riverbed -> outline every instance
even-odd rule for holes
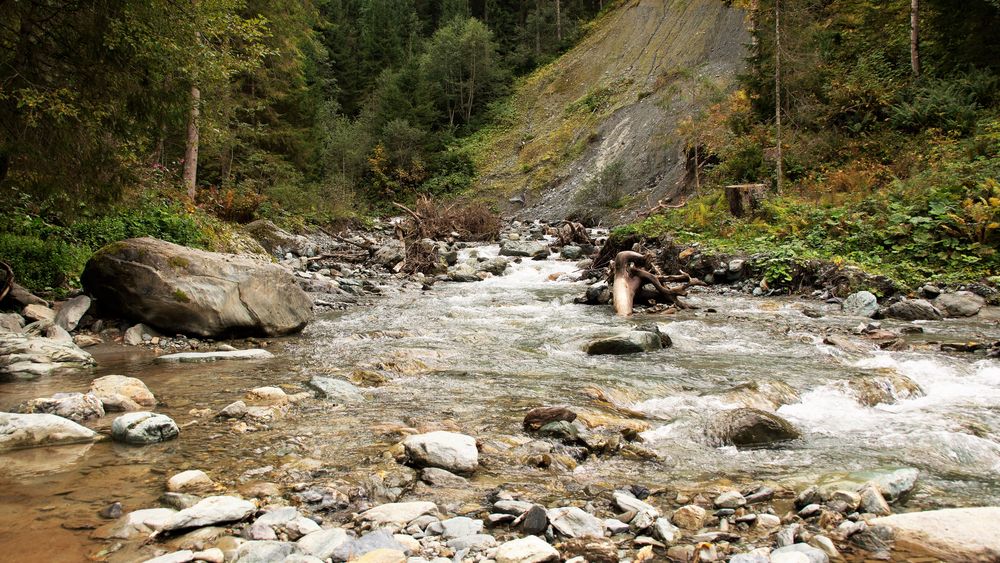
[[[0,407],[8,411],[24,400],[67,391],[85,391],[95,376],[119,374],[142,378],[161,403],[157,408],[182,426],[178,440],[142,448],[109,442],[3,454],[0,464],[0,548],[8,561],[81,561],[114,543],[91,537],[103,523],[96,512],[116,500],[128,510],[156,506],[167,477],[183,469],[204,469],[220,486],[234,490],[253,482],[275,482],[289,493],[327,485],[373,489],[373,482],[388,483],[395,469],[389,450],[408,430],[453,429],[477,437],[483,450],[482,467],[466,489],[444,493],[422,486],[407,493],[405,499],[432,499],[456,511],[478,503],[499,487],[543,503],[585,497],[590,490],[636,484],[655,490],[696,491],[711,485],[769,483],[793,490],[815,483],[862,480],[867,473],[897,466],[920,469],[920,483],[907,508],[1000,505],[1000,362],[938,351],[938,343],[1000,340],[997,314],[989,308],[975,318],[921,323],[882,321],[883,329],[917,324],[923,332],[906,335],[910,351],[883,351],[860,336],[851,336],[863,349],[851,352],[822,343],[826,332],[848,333],[868,320],[841,316],[837,305],[796,298],[761,298],[703,290],[690,296],[695,310],[620,318],[609,307],[574,304],[587,285],[559,276],[574,271],[573,262],[524,260],[502,276],[475,283],[439,283],[427,292],[417,286],[389,288],[373,305],[323,314],[299,336],[272,341],[273,361],[157,365],[151,352],[108,345],[93,350],[98,369],[0,384]],[[528,408],[554,404],[643,421],[642,444],[660,457],[644,461],[619,456],[591,457],[572,466],[533,467],[521,462],[516,449],[528,441],[520,422]],[[704,421],[713,413],[736,406],[722,395],[743,382],[779,380],[796,389],[799,399],[776,410],[801,430],[802,438],[773,448],[750,450],[710,447],[703,438]],[[290,393],[306,391],[311,377],[365,378],[365,372],[386,379],[381,385],[362,387],[364,401],[344,405],[318,398],[295,404],[287,416],[259,430],[242,431],[212,415],[256,386],[277,384]],[[671,348],[633,356],[587,356],[582,350],[587,341],[653,322],[674,341]],[[925,396],[863,407],[846,385],[851,378],[888,371],[906,375],[922,388]],[[108,432],[113,414],[90,426]],[[803,314],[806,305],[825,314],[816,320]],[[595,390],[614,400],[614,407],[595,399]],[[495,256],[497,247],[482,247],[480,255]]]

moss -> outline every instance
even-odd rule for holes
[[[189,296],[183,291],[178,289],[173,292],[173,296],[176,301],[183,303],[188,303],[191,301]]]
[[[187,268],[190,264],[189,260],[183,257],[179,256],[171,256],[168,260],[168,264],[172,267],[176,269],[182,269]]]

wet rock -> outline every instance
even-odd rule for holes
[[[483,262],[479,262],[476,266],[477,272],[485,272],[494,275],[499,276],[504,274],[509,265],[509,261],[505,258],[501,257],[490,259]]]
[[[24,317],[16,313],[0,313],[0,333],[12,333],[17,334],[21,333],[25,323]]]
[[[134,511],[127,514],[111,526],[107,532],[99,531],[95,534],[100,537],[126,539],[141,535],[147,535],[153,532],[160,531],[163,527],[178,511],[167,508],[154,508]]]
[[[403,442],[410,463],[419,467],[436,467],[457,473],[472,473],[478,466],[478,452],[475,439],[468,435],[442,431],[431,432],[431,433],[409,436]]]
[[[550,252],[548,247],[545,243],[530,241],[516,241],[506,240],[501,242],[499,253],[501,256],[522,257],[529,257],[535,259],[543,259],[548,257]]]
[[[633,512],[638,515],[644,513],[650,514],[654,519],[660,516],[659,510],[647,503],[638,499],[632,494],[620,491],[615,491],[612,496],[614,502],[617,507],[624,512]]]
[[[119,519],[123,514],[123,508],[120,502],[117,501],[101,509],[98,513],[100,517],[108,519]]]
[[[691,504],[680,507],[674,513],[671,518],[671,522],[677,526],[686,530],[696,530],[700,529],[704,526],[707,515],[707,511],[700,506]]]
[[[538,432],[541,436],[552,437],[563,441],[570,444],[575,442],[580,436],[580,428],[577,426],[565,421],[550,422],[541,427]]]
[[[861,291],[849,295],[844,301],[842,305],[843,312],[848,315],[872,318],[878,312],[879,308],[876,296],[870,292],[866,291]]]
[[[241,419],[247,415],[248,408],[245,402],[241,400],[238,400],[224,407],[217,415],[219,418],[236,419]]]
[[[985,304],[985,299],[971,292],[965,291],[960,291],[953,293],[947,293],[939,295],[933,302],[935,307],[946,317],[970,317],[978,314]]]
[[[812,503],[803,507],[799,510],[798,515],[803,518],[809,518],[817,515],[822,512],[822,506],[818,503]]]
[[[323,560],[329,559],[336,552],[352,540],[345,530],[338,528],[332,528],[315,531],[300,538],[297,543],[301,551]]]
[[[53,320],[56,325],[68,331],[74,331],[77,327],[79,322],[89,309],[91,305],[91,299],[85,295],[81,295],[73,298],[64,303],[55,316]]]
[[[559,561],[560,555],[556,549],[537,536],[526,536],[526,537],[506,542],[499,547],[494,557],[497,563],[546,563]]]
[[[52,414],[66,418],[76,422],[80,422],[104,416],[105,411],[100,400],[93,393],[57,393],[50,397],[30,400],[20,405],[18,411],[25,414],[34,413],[45,413]]]
[[[891,502],[897,501],[907,496],[914,488],[919,476],[919,470],[912,468],[901,468],[882,473],[876,476],[869,481],[883,496],[887,500]]]
[[[577,507],[565,507],[547,510],[547,517],[553,529],[564,536],[572,538],[591,537],[604,537],[604,526],[601,520]]]
[[[276,561],[284,561],[286,557],[298,553],[299,549],[295,543],[278,541],[251,541],[243,543],[236,549],[234,563],[272,563]]]
[[[55,311],[44,305],[36,304],[29,304],[22,311],[22,316],[29,321],[54,321],[56,315]]]
[[[362,521],[370,522],[373,526],[393,525],[401,528],[410,522],[422,516],[429,515],[436,515],[438,511],[437,506],[431,502],[416,501],[418,502],[392,503],[384,504],[362,512],[359,516]]]
[[[205,472],[198,470],[188,470],[176,474],[169,478],[166,485],[168,491],[174,492],[197,491],[204,490],[212,487],[214,483]]]
[[[929,302],[923,299],[915,299],[911,300],[905,298],[900,301],[894,303],[887,307],[884,313],[886,317],[909,321],[922,320],[940,320],[942,317],[941,313]]]
[[[818,486],[812,485],[798,494],[794,502],[796,508],[802,508],[808,505],[822,503],[823,499],[822,495]]]
[[[892,513],[888,504],[882,495],[874,486],[867,485],[860,490],[860,502],[859,507],[861,512],[873,514],[877,516],[886,516]]]
[[[522,532],[528,535],[540,535],[544,534],[549,524],[547,509],[539,505],[534,505],[527,511],[523,515],[521,519],[521,528]]]
[[[92,347],[103,343],[103,340],[99,336],[87,334],[78,334],[73,336],[73,343],[82,348]]]
[[[771,563],[829,563],[829,558],[824,551],[803,543],[798,543],[778,548],[771,552],[770,557]]]
[[[745,407],[768,411],[774,411],[783,405],[797,403],[800,399],[798,392],[786,383],[776,380],[758,380],[741,384],[722,394],[721,398],[728,403],[740,404]]]
[[[315,376],[308,382],[310,386],[318,390],[322,396],[338,404],[351,404],[363,402],[364,397],[360,389],[349,381],[329,377]]]
[[[580,557],[588,563],[618,563],[620,559],[618,555],[618,548],[614,541],[608,538],[600,538],[589,537],[569,539],[558,543],[558,550],[563,560],[568,560],[574,557]]]
[[[112,425],[112,437],[115,441],[141,445],[157,443],[173,439],[179,435],[179,429],[174,421],[165,415],[144,411],[126,413],[115,419]]]
[[[17,375],[47,375],[58,370],[75,369],[92,366],[96,363],[91,355],[81,349],[72,342],[58,341],[47,338],[16,334],[0,334],[0,374]]]
[[[661,339],[656,333],[645,331],[631,331],[625,334],[592,341],[586,345],[585,350],[588,355],[622,355],[654,351],[662,348]]]
[[[925,394],[922,388],[910,378],[897,372],[892,371],[874,375],[868,375],[852,378],[847,384],[862,405],[873,407],[878,404],[894,404],[901,400],[923,397]]]
[[[579,260],[583,255],[583,250],[580,246],[572,245],[568,245],[561,248],[560,254],[561,258],[569,260]]]
[[[86,290],[111,312],[148,323],[164,330],[207,337],[216,337],[238,332],[274,336],[300,331],[311,319],[312,301],[281,266],[241,256],[220,254],[192,249],[150,238],[140,238],[114,243],[98,251],[86,265],[81,281]],[[208,276],[214,283],[203,283]]]
[[[265,386],[252,389],[247,394],[247,399],[259,405],[278,406],[289,404],[289,397],[282,388],[271,386]]]
[[[227,360],[262,360],[271,359],[275,356],[266,350],[260,349],[249,349],[245,350],[204,352],[189,352],[169,354],[157,357],[155,363],[203,363]]]
[[[68,419],[52,414],[24,414],[0,413],[0,451],[6,451],[27,448],[41,447],[92,442],[98,439],[99,434]]]
[[[740,408],[718,412],[709,419],[705,432],[710,443],[715,446],[732,445],[739,447],[750,447],[766,445],[798,438],[801,434],[791,423],[775,414],[751,408]]]
[[[552,422],[559,421],[573,422],[577,417],[576,413],[564,407],[538,407],[530,410],[525,416],[523,420],[523,427],[525,431],[535,431]]]
[[[746,505],[746,500],[739,491],[731,490],[722,493],[714,500],[714,505],[719,508],[730,508],[734,509]]]
[[[517,516],[520,516],[530,510],[534,505],[530,502],[514,500],[497,500],[493,506],[493,510],[500,513],[509,514]]]
[[[176,510],[183,510],[192,507],[202,500],[201,497],[191,494],[176,492],[167,492],[160,496],[160,502]]]
[[[916,546],[945,561],[1000,561],[1000,536],[996,532],[997,523],[1000,519],[1000,507],[977,507],[975,508],[959,508],[899,514],[873,520],[871,524],[875,526],[886,526],[893,532],[897,545],[904,545]]]
[[[321,530],[319,525],[314,521],[305,517],[294,507],[277,507],[269,510],[261,516],[248,528],[250,535],[253,539],[277,539],[279,535],[293,541]]]
[[[119,375],[109,375],[95,379],[91,384],[90,390],[102,403],[106,411],[129,411],[153,407],[157,404],[155,397],[142,381],[136,378]]]
[[[468,480],[460,476],[440,468],[428,467],[421,470],[421,480],[426,484],[437,487],[443,487],[458,488],[468,486]]]
[[[163,530],[170,531],[188,528],[201,527],[223,523],[243,520],[256,511],[256,506],[251,502],[236,497],[226,496],[211,496],[203,499],[193,506],[178,512],[163,524]]]

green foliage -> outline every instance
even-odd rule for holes
[[[44,240],[36,237],[9,233],[0,233],[0,260],[9,264],[14,271],[17,282],[32,290],[39,291],[51,288],[58,288],[80,274],[90,254],[87,250],[57,239]]]

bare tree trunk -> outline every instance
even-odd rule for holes
[[[781,126],[781,59],[780,26],[780,0],[775,0],[775,108],[776,130],[776,190],[780,194],[782,190],[783,178],[782,148],[781,135],[782,131]]]
[[[542,11],[541,0],[536,0],[535,39],[535,48],[536,56],[541,54],[541,25]]]
[[[561,14],[561,0],[555,0],[557,40],[561,45],[562,39]]]
[[[198,162],[199,140],[200,94],[200,89],[195,85],[191,86],[191,103],[187,128],[186,146],[183,170],[183,181],[189,197],[194,200],[196,196],[197,168]]]
[[[696,139],[694,150],[694,166],[695,170],[696,190],[696,195],[700,195],[700,174],[699,151],[698,140]]]
[[[911,25],[910,42],[910,51],[912,72],[915,77],[919,77],[921,73],[921,67],[919,53],[919,0],[911,0],[910,21]]]

